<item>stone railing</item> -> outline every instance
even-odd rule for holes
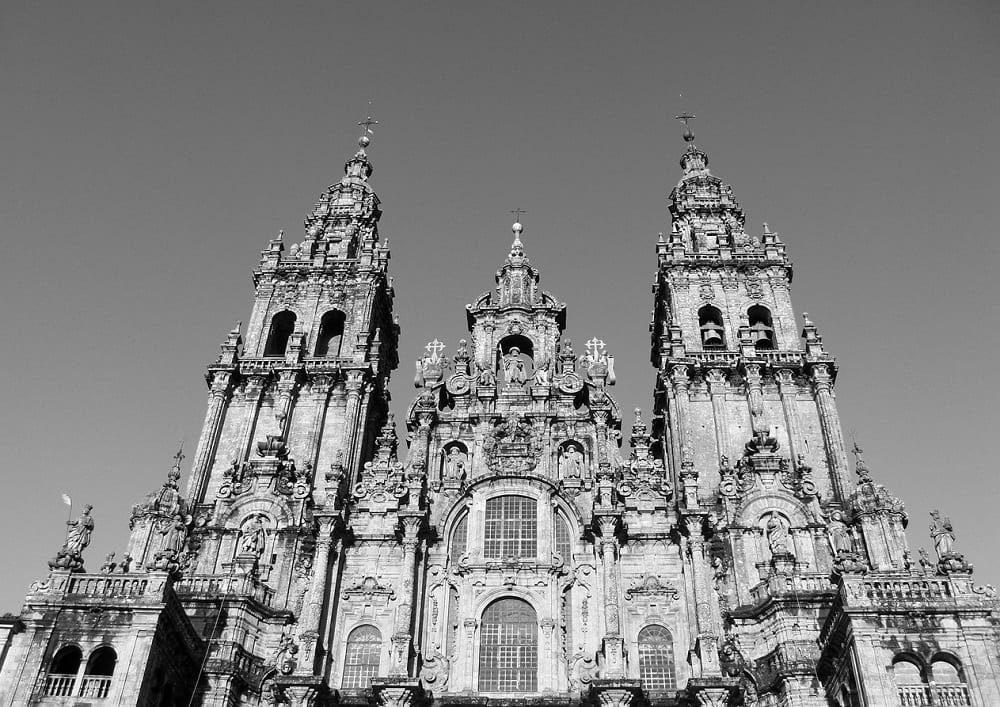
[[[85,675],[82,680],[79,697],[84,698],[103,699],[107,697],[110,691],[112,676]]]
[[[956,684],[954,685],[915,685],[899,686],[897,690],[900,707],[951,706],[963,706],[972,704],[970,694],[965,684]]]
[[[759,350],[755,352],[755,357],[763,359],[770,364],[786,363],[797,364],[801,363],[804,359],[805,353],[801,351],[777,350]]]
[[[943,577],[861,577],[845,576],[843,582],[848,601],[852,604],[861,603],[931,601],[951,600],[955,598],[950,579]]]
[[[750,593],[755,603],[759,603],[771,598],[820,593],[834,593],[837,588],[831,583],[829,574],[807,573],[806,574],[774,575],[751,588]]]
[[[171,581],[167,574],[158,572],[150,573],[141,572],[124,574],[98,574],[72,573],[65,571],[55,570],[45,579],[32,584],[29,600],[34,596],[43,595],[80,598],[107,601],[125,600],[130,601],[141,600],[158,602],[164,600],[165,592]]]
[[[264,671],[263,661],[247,652],[240,643],[229,641],[212,641],[209,647],[205,668],[207,672],[241,675],[248,683],[256,683]]]
[[[215,599],[226,598],[249,598],[266,607],[272,606],[275,591],[250,576],[188,575],[177,581],[174,587],[175,592],[184,599],[199,598]]]
[[[705,351],[686,351],[684,356],[699,363],[703,366],[719,365],[730,367],[735,367],[739,362],[741,357],[739,353],[720,350],[709,350]]]
[[[45,676],[44,695],[52,697],[67,697],[72,696],[73,690],[76,680],[76,675],[60,674],[52,674]]]

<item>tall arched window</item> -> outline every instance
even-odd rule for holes
[[[46,679],[45,692],[46,696],[54,696],[59,697],[72,696],[77,676],[82,660],[82,652],[80,648],[74,645],[68,645],[60,649],[52,659]]]
[[[273,315],[264,354],[266,356],[284,356],[289,339],[294,330],[296,320],[296,316],[293,312],[286,310]]]
[[[488,499],[486,503],[484,549],[484,557],[488,559],[533,558],[537,556],[537,520],[535,499],[521,496],[503,496]]]
[[[359,689],[369,687],[371,679],[378,675],[382,642],[380,632],[373,626],[368,625],[355,628],[350,634],[348,638],[345,656],[342,684],[342,689]]]
[[[315,356],[320,357],[334,357],[339,356],[344,331],[345,317],[344,313],[337,310],[332,310],[325,313],[322,317],[316,343]]]
[[[721,311],[715,307],[709,305],[699,309],[699,325],[702,347],[705,349],[725,349],[725,344],[724,329]]]
[[[933,689],[937,700],[936,704],[949,705],[971,705],[971,697],[963,676],[960,665],[952,659],[936,656],[931,664],[931,678],[934,684]]]
[[[571,535],[567,521],[559,513],[555,513],[553,517],[554,529],[554,543],[555,551],[566,563],[570,563],[572,559],[572,542]]]
[[[892,667],[893,679],[897,687],[898,698],[901,705],[919,705],[930,704],[930,693],[922,666],[918,663],[916,658],[904,655],[895,657]]]
[[[117,660],[117,655],[111,647],[105,646],[93,651],[88,661],[79,696],[100,699],[106,698],[109,692],[112,678]]]
[[[672,637],[670,633],[665,627],[657,625],[651,625],[642,629],[638,636],[638,652],[640,677],[646,690],[653,691],[676,690],[676,675],[675,670]]]
[[[537,688],[538,652],[538,629],[535,611],[527,602],[512,598],[505,598],[492,603],[483,614],[481,626],[481,642],[479,672],[479,689],[483,692],[534,692]]]
[[[774,335],[773,324],[770,309],[761,305],[756,305],[749,308],[748,313],[750,336],[757,350],[771,350],[775,348],[774,343]]]
[[[466,513],[455,525],[452,532],[451,549],[450,553],[452,562],[458,562],[463,555],[467,552],[468,528],[468,514]]]

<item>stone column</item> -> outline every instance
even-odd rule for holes
[[[207,411],[192,466],[192,474],[188,486],[187,498],[194,502],[203,501],[223,422],[227,399],[231,391],[230,386],[233,371],[229,370],[214,371],[209,394]]]
[[[764,416],[761,365],[756,363],[745,364],[745,382],[747,398],[751,419],[752,435],[756,438],[769,432]]]
[[[721,457],[730,455],[732,451],[725,403],[726,385],[726,372],[721,369],[709,369],[705,375],[711,399],[718,452],[721,465]]]
[[[299,662],[305,672],[312,674],[316,667],[315,660],[318,650],[324,648],[320,643],[320,636],[319,632],[326,595],[330,556],[334,543],[332,535],[333,517],[320,515],[317,519],[319,526],[313,561],[313,576],[299,622],[299,640],[301,655]]]
[[[690,398],[689,391],[690,383],[688,365],[673,365],[670,371],[670,380],[676,405],[676,411],[678,434],[678,451],[689,445],[688,428],[690,420]]]
[[[788,369],[778,369],[775,373],[789,440],[789,455],[793,465],[797,465],[798,455],[804,452],[801,431],[801,427],[796,404],[797,387],[794,380],[794,373]]]
[[[314,466],[314,478],[320,478],[316,475],[322,438],[322,434],[331,392],[333,388],[333,381],[330,375],[323,374],[317,374],[310,380],[310,397],[315,411],[306,442],[306,460]]]
[[[358,429],[362,401],[364,390],[364,380],[362,371],[348,371],[345,386],[347,397],[347,402],[342,440],[340,446],[344,453],[343,457],[349,480],[349,488],[358,482],[359,463],[355,458],[355,450],[358,446],[357,439],[363,431]]]
[[[399,601],[396,614],[394,632],[391,640],[393,645],[392,658],[389,675],[393,677],[407,676],[409,672],[409,659],[412,648],[412,613],[414,597],[414,580],[416,551],[419,543],[419,536],[423,521],[423,513],[417,513],[410,515],[401,515],[400,522],[403,532],[403,558],[400,572]]]
[[[540,671],[539,690],[544,691],[558,691],[557,668],[555,664],[555,657],[553,647],[553,640],[555,621],[548,617],[540,620],[539,624],[541,628],[541,649],[539,653],[539,665],[549,667]]]
[[[606,661],[605,678],[619,678],[624,676],[623,651],[620,623],[620,612],[617,573],[617,540],[615,536],[618,520],[617,516],[605,515],[597,519],[601,532],[600,545],[603,573],[605,621],[605,653]]]
[[[842,502],[846,501],[850,493],[849,470],[839,418],[832,389],[833,381],[827,364],[817,364],[812,366],[811,375],[831,478],[835,497]]]
[[[457,671],[462,677],[461,681],[465,690],[471,691],[477,688],[472,679],[477,670],[475,663],[475,632],[478,625],[477,619],[473,617],[466,617],[463,622],[463,626],[465,629],[465,655],[466,671]]]
[[[246,419],[240,436],[239,455],[238,461],[242,462],[248,459],[252,446],[254,429],[258,418],[262,400],[268,378],[267,373],[248,376],[244,393],[244,398],[246,410]]]
[[[701,678],[721,676],[718,654],[718,641],[721,625],[718,601],[708,574],[709,568],[707,545],[703,532],[705,516],[698,514],[684,516],[684,522],[687,533],[687,546],[692,574],[696,606],[697,642],[696,648],[701,666]]]

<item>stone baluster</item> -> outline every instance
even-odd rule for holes
[[[392,641],[393,647],[393,660],[388,674],[394,677],[409,676],[409,658],[412,648],[412,619],[414,596],[415,559],[424,517],[423,512],[413,512],[405,515],[401,513],[400,523],[403,533],[403,555],[400,573],[399,598]]]
[[[811,375],[830,473],[836,498],[845,502],[850,493],[849,472],[845,447],[834,395],[832,388],[833,382],[827,364],[817,364],[812,366]]]
[[[197,449],[193,460],[192,475],[189,481],[187,496],[193,502],[199,502],[203,500],[220,435],[227,401],[231,392],[232,370],[219,370],[214,372],[209,394],[207,411]]]

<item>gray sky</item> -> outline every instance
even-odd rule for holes
[[[673,116],[683,108],[696,112],[695,130],[716,174],[732,184],[755,233],[764,219],[781,234],[796,265],[793,304],[811,315],[842,368],[836,392],[845,430],[855,430],[874,474],[908,502],[911,546],[926,545],[929,508],[949,514],[980,582],[1000,583],[993,515],[1000,489],[992,445],[997,431],[998,233],[992,209],[999,194],[1000,6],[993,2],[767,3],[241,3],[5,3],[0,15],[0,228],[4,246],[0,264],[0,434],[4,452],[0,610],[17,610],[31,580],[43,577],[63,538],[63,491],[95,506],[96,534],[86,557],[91,570],[127,540],[129,506],[160,485],[182,437],[190,456],[205,412],[204,370],[235,319],[246,319],[251,301],[249,274],[267,240],[280,228],[297,239],[303,217],[355,148],[356,122],[371,108],[380,122],[372,145],[373,183],[383,202],[382,235],[391,239],[402,338],[400,367],[392,386],[397,411],[410,399],[412,361],[434,336],[453,346],[465,332],[464,305],[489,287],[511,241],[509,209],[526,209],[524,243],[546,289],[568,304],[569,333],[575,341],[599,335],[617,356],[617,397],[625,409],[651,407],[647,328],[656,233],[670,229],[664,200],[678,177],[682,144]]]

